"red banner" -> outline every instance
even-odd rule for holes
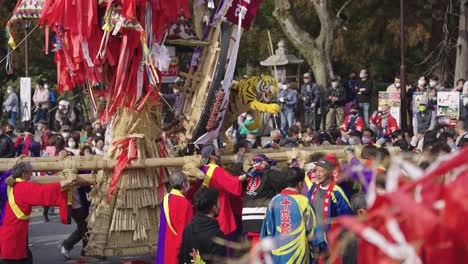
[[[226,14],[226,19],[230,22],[237,25],[238,23],[238,16],[243,13],[244,14],[244,18],[242,22],[242,26],[245,30],[249,30],[252,23],[260,6],[262,0],[233,0],[232,4]]]

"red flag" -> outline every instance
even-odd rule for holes
[[[245,11],[245,16],[242,22],[242,26],[245,30],[249,30],[259,8],[262,0],[234,0],[231,6],[228,10],[225,17],[230,22],[237,25],[238,23],[238,15]]]

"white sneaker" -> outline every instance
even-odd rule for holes
[[[58,246],[58,248],[61,254],[68,260],[71,258],[70,253],[70,251],[64,248],[66,247],[62,246],[64,245],[62,244]]]

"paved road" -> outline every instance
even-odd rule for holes
[[[71,252],[72,260],[67,260],[62,256],[56,246],[59,244],[72,233],[76,226],[74,222],[70,225],[64,225],[60,223],[59,216],[50,216],[50,222],[45,223],[42,216],[41,209],[35,210],[31,218],[29,228],[29,241],[35,264],[44,264],[67,263],[75,263],[80,256],[81,246],[81,241]],[[152,262],[152,257],[137,256],[135,257],[109,257],[106,261],[90,260],[89,263],[112,264],[119,264],[131,260],[140,260],[150,262]]]

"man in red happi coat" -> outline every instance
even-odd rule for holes
[[[217,220],[219,223],[221,231],[226,235],[230,234],[238,228],[235,219],[233,211],[232,204],[236,200],[232,197],[240,197],[242,193],[242,182],[246,179],[246,175],[234,176],[227,172],[224,168],[220,167],[217,163],[219,160],[219,151],[212,145],[206,145],[201,151],[205,164],[201,170],[206,174],[202,185],[208,188],[211,187],[215,188],[219,193],[220,211]]]
[[[29,182],[32,175],[32,168],[29,163],[21,162],[14,166],[10,176],[6,180],[1,182],[5,188],[0,188],[2,192],[0,197],[2,200],[4,207],[0,208],[2,212],[0,216],[3,216],[2,226],[0,226],[0,262],[5,261],[9,263],[32,263],[32,256],[28,246],[28,226],[31,212],[33,206],[60,206],[61,217],[62,223],[70,223],[68,216],[68,191],[63,191],[63,189],[71,185],[76,179],[76,175],[69,177],[65,180],[58,183],[43,185]],[[5,190],[7,199],[3,199]]]
[[[184,193],[190,186],[185,175],[180,171],[175,171],[169,179],[172,189],[169,193],[165,195],[161,208],[157,255],[154,264],[162,263],[171,264],[178,264],[178,256],[185,226],[191,221],[193,214],[192,204],[186,199]]]

